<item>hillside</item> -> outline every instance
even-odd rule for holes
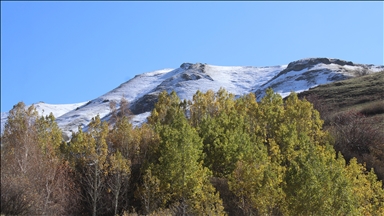
[[[354,157],[356,157],[360,163],[365,163],[368,169],[373,168],[379,179],[384,181],[384,71],[383,71],[346,80],[318,86],[307,91],[298,94],[299,98],[305,98],[314,104],[314,107],[320,112],[321,116],[325,121],[324,128],[329,131],[335,139],[334,148],[342,153],[346,160],[348,161]]]
[[[354,110],[361,112],[369,117],[380,117],[381,120],[384,120],[384,71],[366,75],[350,79],[317,86],[308,90],[297,94],[301,98],[306,98],[315,104],[315,107],[322,113],[323,117],[331,115],[331,116],[343,111]]]
[[[384,66],[379,66],[367,64],[358,64],[338,59],[322,58],[309,58],[291,62],[287,65],[269,66],[264,67],[244,66],[220,66],[197,63],[184,63],[175,69],[164,69],[138,75],[114,89],[99,97],[83,103],[78,104],[56,105],[45,103],[37,103],[39,113],[45,115],[51,112],[55,115],[59,126],[68,137],[72,132],[76,132],[79,126],[86,130],[87,126],[93,117],[99,114],[103,121],[109,121],[111,111],[109,105],[113,101],[117,103],[124,97],[130,103],[130,108],[133,112],[132,121],[133,125],[139,125],[145,121],[157,100],[157,96],[164,90],[168,92],[175,91],[182,100],[187,99],[191,99],[194,93],[198,90],[204,92],[208,90],[218,91],[223,86],[227,91],[239,96],[252,92],[256,93],[258,99],[262,98],[267,88],[273,88],[274,91],[285,97],[291,92],[302,92],[319,85],[347,79],[357,76],[360,73],[373,73],[384,69]],[[3,129],[7,114],[2,112],[1,128]]]

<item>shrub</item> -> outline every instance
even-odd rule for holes
[[[366,116],[370,116],[379,114],[383,114],[384,112],[384,101],[378,101],[373,103],[372,103],[362,109],[361,110],[360,112]]]
[[[354,72],[356,76],[361,77],[359,76],[364,76],[370,74],[370,71],[366,68],[358,68],[360,69],[356,69]]]
[[[355,110],[350,111],[335,115],[332,120],[331,123],[330,131],[335,140],[334,149],[342,153],[347,161],[348,161],[354,157],[356,157],[360,163],[366,163],[367,168],[369,169],[373,168],[380,180],[384,180],[384,133],[380,125],[377,125],[378,120],[373,117],[368,117]]]

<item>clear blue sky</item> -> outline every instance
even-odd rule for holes
[[[383,65],[383,2],[184,2],[5,2],[1,1],[1,112],[9,111],[16,102],[22,101],[28,105],[41,101],[52,104],[76,103],[91,100],[109,91],[138,74],[166,68],[177,68],[184,62],[198,62],[216,65],[231,66],[271,66],[285,64],[298,59],[310,57],[321,57],[338,58],[359,63]]]

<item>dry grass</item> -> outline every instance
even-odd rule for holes
[[[299,98],[305,98],[314,104],[315,108],[319,110],[323,118],[334,115],[338,113],[354,110],[364,113],[365,112],[367,116],[372,117],[374,116],[379,117],[380,121],[384,120],[384,97],[384,71],[363,76],[319,86],[299,94]]]

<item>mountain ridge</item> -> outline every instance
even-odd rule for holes
[[[130,104],[130,108],[134,115],[131,122],[135,125],[139,125],[145,121],[157,100],[157,96],[163,91],[171,92],[175,91],[181,99],[192,99],[193,94],[198,90],[204,92],[208,90],[218,91],[222,86],[229,92],[239,96],[249,93],[255,93],[258,99],[262,98],[266,89],[271,88],[284,97],[293,91],[298,93],[309,89],[319,85],[346,79],[357,76],[360,73],[372,73],[384,70],[384,66],[378,66],[370,64],[356,64],[350,61],[346,61],[338,59],[324,58],[308,58],[291,62],[286,65],[260,67],[248,66],[220,66],[198,63],[182,63],[178,68],[174,69],[170,68],[139,74],[110,91],[92,100],[86,102],[73,104],[61,105],[61,111],[60,116],[56,116],[57,111],[53,104],[37,103],[40,107],[45,107],[44,115],[48,115],[47,110],[53,112],[59,126],[68,137],[72,132],[76,132],[79,126],[86,129],[87,125],[93,117],[99,114],[102,120],[108,120],[110,112],[109,102],[114,101],[118,104],[123,96]],[[1,132],[3,130],[7,115],[1,112]],[[38,109],[39,114],[43,114],[42,109]]]

